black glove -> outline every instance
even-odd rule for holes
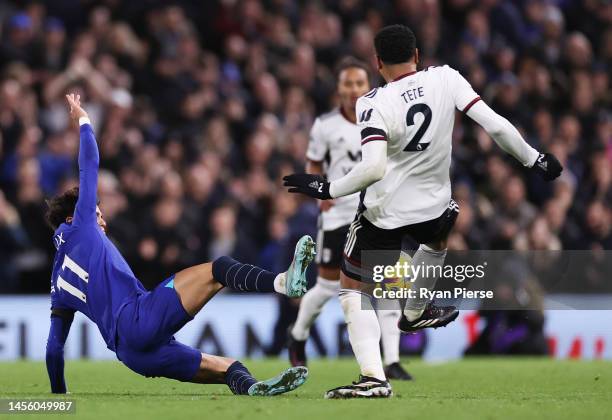
[[[303,174],[294,174],[283,177],[284,185],[286,187],[290,187],[288,191],[291,193],[300,193],[319,199],[324,200],[331,199],[329,192],[330,183],[325,180],[321,175]]]
[[[532,169],[546,181],[551,181],[558,177],[561,173],[563,169],[562,165],[560,163],[554,155],[547,153],[541,153],[532,167]]]

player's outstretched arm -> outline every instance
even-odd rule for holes
[[[386,136],[384,141],[373,141],[364,144],[362,140],[362,159],[358,164],[353,167],[351,171],[341,178],[332,182],[330,186],[330,193],[332,197],[340,197],[352,194],[356,192],[361,191],[384,177],[387,161],[387,143]]]
[[[294,174],[283,177],[285,187],[289,187],[289,192],[294,193],[300,193],[323,200],[345,196],[362,190],[372,184],[380,180],[384,176],[386,168],[387,154],[386,142],[377,142],[362,146],[362,161],[357,164],[352,170],[343,177],[330,183],[322,175],[306,174]]]
[[[64,376],[64,346],[69,333],[73,318],[74,312],[66,310],[61,310],[53,309],[51,317],[51,322],[46,350],[46,364],[51,386],[51,393],[66,393],[67,391]]]
[[[563,169],[561,165],[554,155],[540,153],[526,142],[522,137],[519,132],[507,119],[496,113],[487,105],[481,100],[480,100],[470,107],[466,114],[484,128],[485,130],[502,149],[513,156],[525,166],[531,168],[546,180],[550,181],[558,177],[561,173]]]
[[[448,92],[453,98],[456,108],[463,112],[484,128],[497,144],[505,151],[513,156],[525,166],[531,168],[546,180],[552,180],[558,177],[562,171],[562,167],[558,160],[552,155],[547,153],[540,153],[524,141],[517,129],[505,118],[495,112],[483,102],[466,79],[457,71],[447,66],[443,66],[442,70]]]
[[[328,183],[321,175],[295,174],[284,177],[284,186],[289,187],[289,192],[300,193],[316,198],[325,200],[349,195],[362,190],[383,178],[386,170],[387,158],[387,130],[379,111],[364,96],[357,101],[357,115],[364,113],[369,117],[358,123],[363,129],[361,133],[362,159],[351,171],[341,178]]]
[[[96,223],[97,189],[97,184],[99,161],[99,153],[94,133],[87,113],[83,109],[80,104],[80,95],[69,94],[66,98],[70,106],[70,115],[75,124],[80,125],[80,143],[78,160],[79,168],[79,197],[76,206],[73,220],[73,224],[90,223]]]

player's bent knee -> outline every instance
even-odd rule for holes
[[[176,274],[175,278],[174,287],[182,305],[189,315],[195,316],[205,304],[221,290],[224,286],[215,280],[213,276],[212,263],[205,263],[185,269]]]

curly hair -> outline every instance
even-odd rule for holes
[[[48,208],[45,217],[47,223],[54,231],[58,228],[60,224],[65,222],[67,217],[73,216],[79,194],[79,188],[75,187],[66,191],[63,193],[54,197],[47,201]]]
[[[413,32],[406,26],[397,24],[384,27],[376,34],[374,41],[376,53],[382,62],[386,64],[397,64],[407,62],[415,55],[416,45],[416,38]]]

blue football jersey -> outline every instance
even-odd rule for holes
[[[109,240],[97,223],[96,209],[97,205],[97,182],[99,159],[97,144],[90,124],[86,123],[80,126],[79,173],[79,194],[72,222],[61,224],[54,233],[53,240],[57,251],[54,259],[51,282],[51,307],[79,311],[96,323],[108,347],[115,352],[116,321],[121,310],[125,304],[146,291],[142,284],[137,280],[127,263],[113,243]]]

